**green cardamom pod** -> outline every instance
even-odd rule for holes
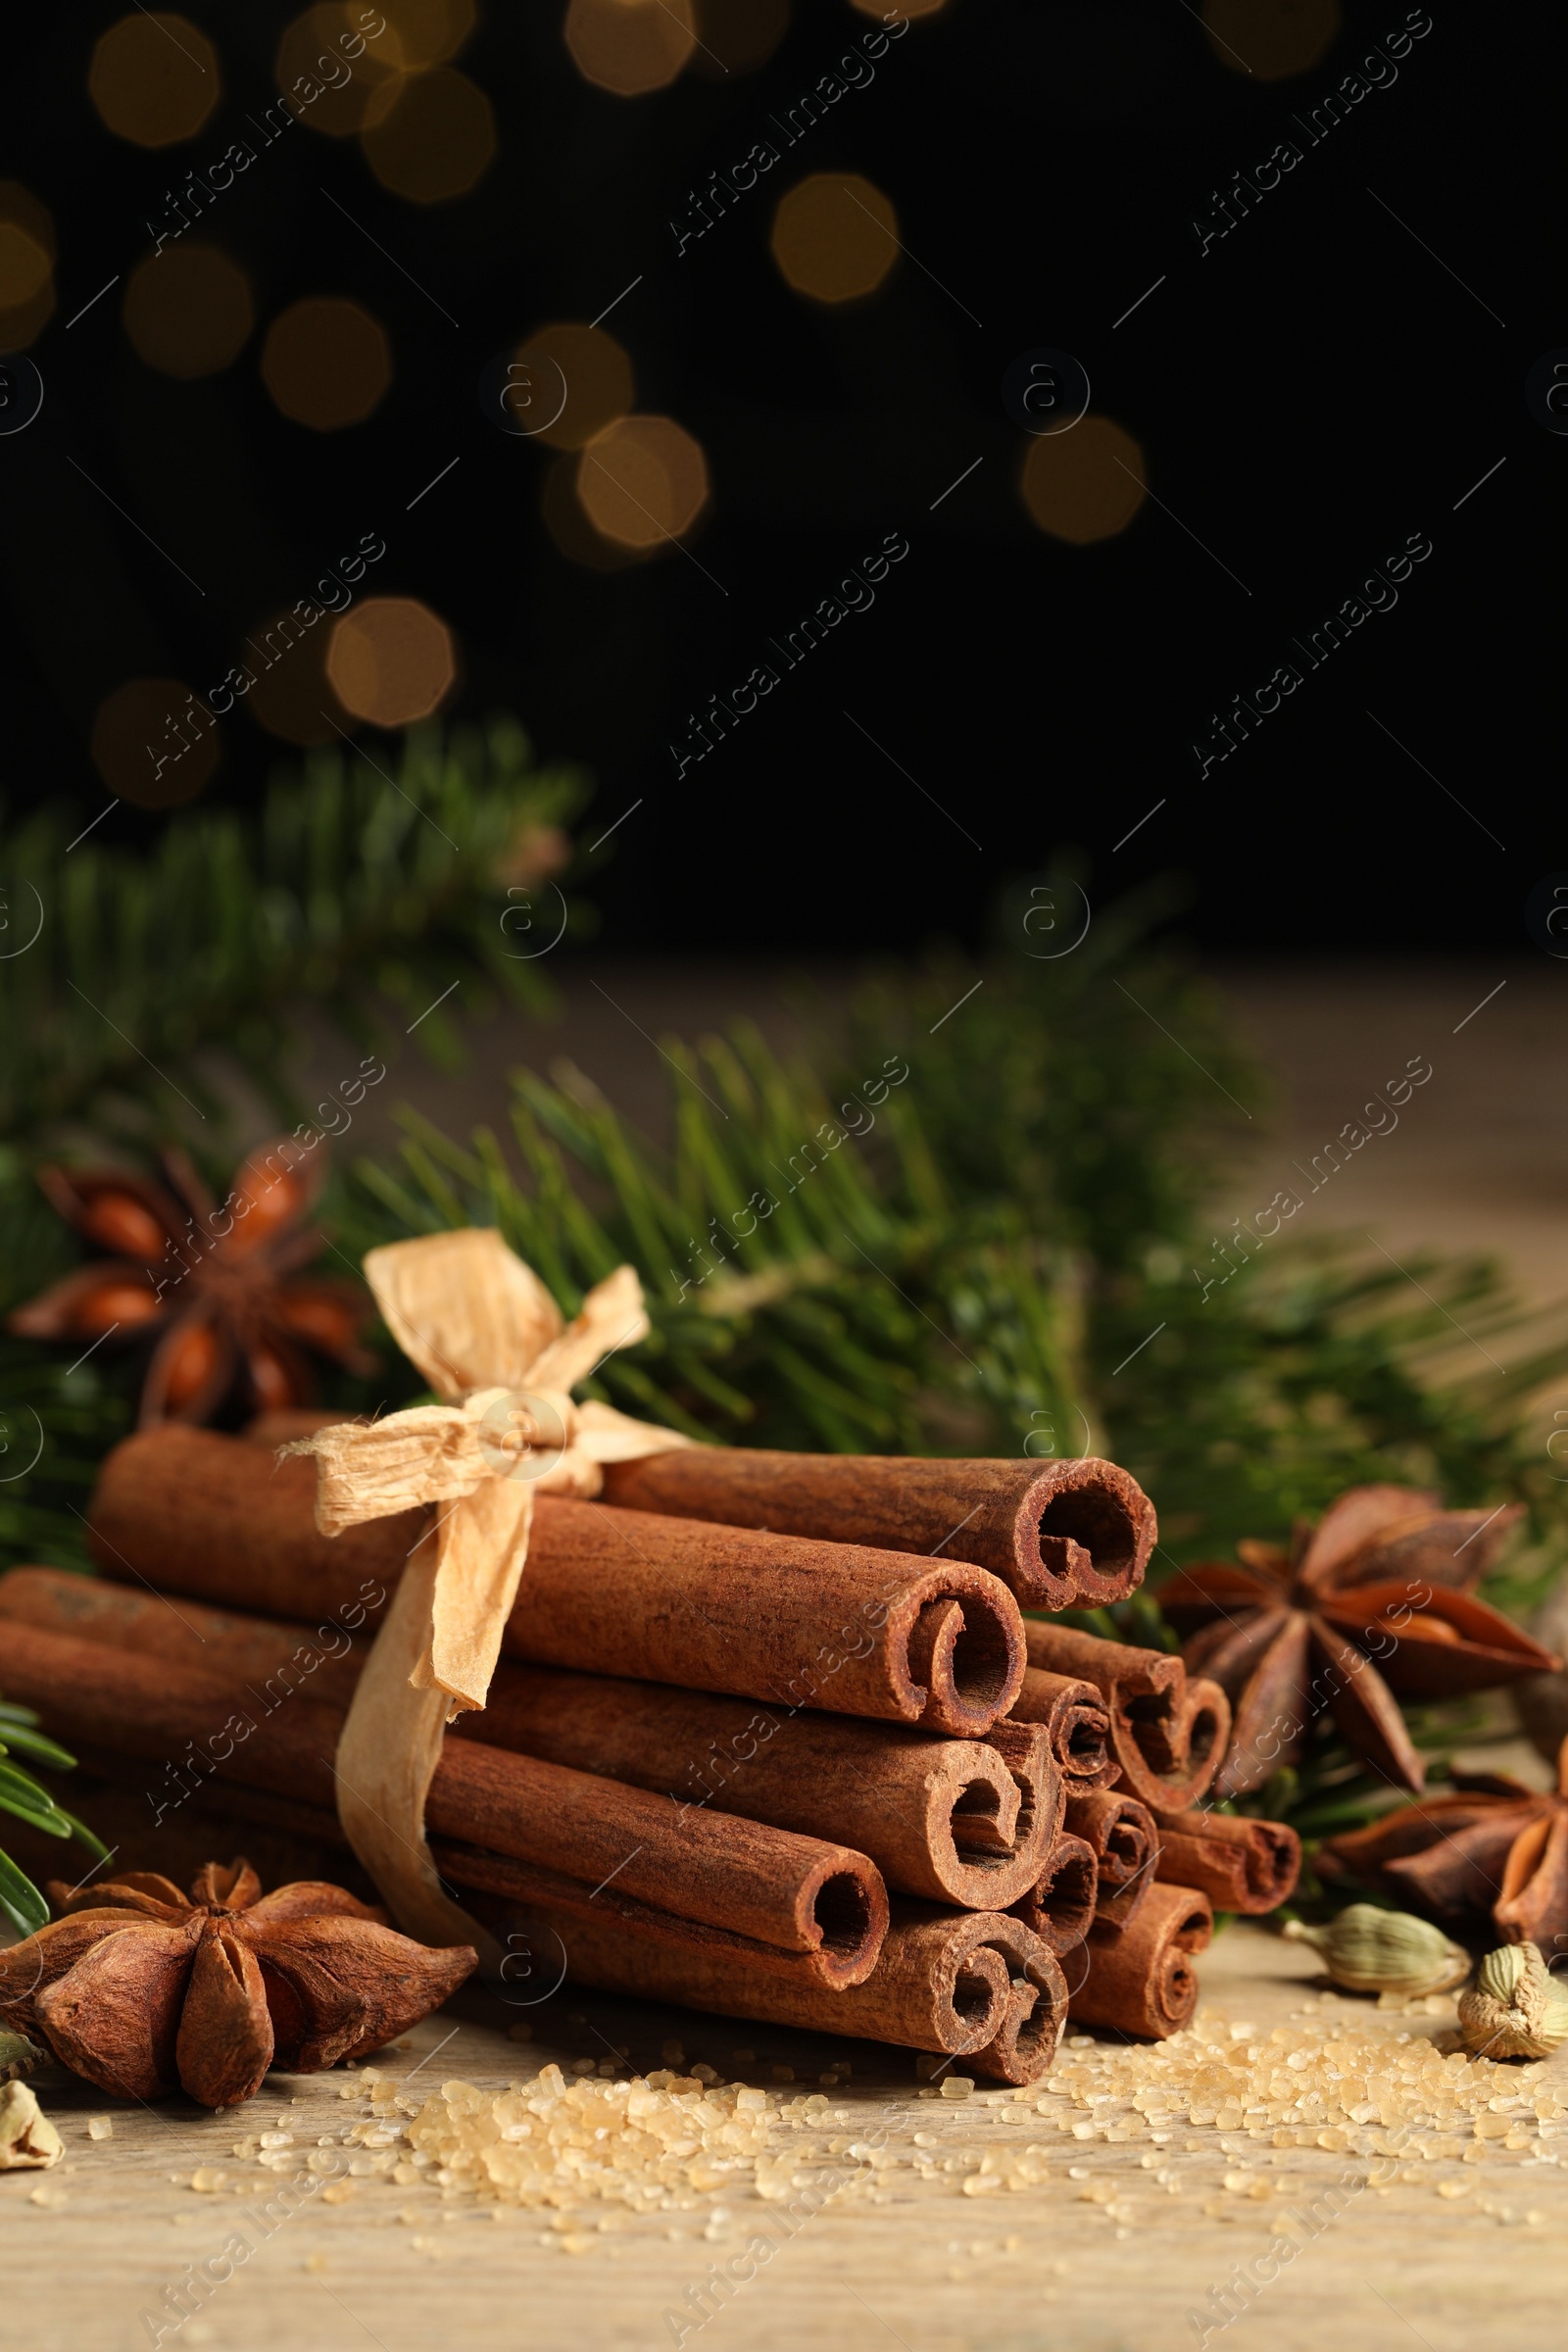
[[[1321,1954],[1327,1974],[1337,1984],[1355,1991],[1386,1991],[1413,1996],[1449,1989],[1470,1974],[1470,1955],[1434,1925],[1410,1914],[1390,1911],[1368,1902],[1350,1905],[1326,1927],[1310,1927],[1294,1920],[1285,1925],[1286,1936],[1307,1941]]]
[[[1465,2047],[1474,2057],[1544,2059],[1550,2056],[1568,2039],[1568,1986],[1549,1971],[1539,1948],[1531,1942],[1504,1945],[1484,1957],[1474,1985],[1459,1999],[1458,2017]]]

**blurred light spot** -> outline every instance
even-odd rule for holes
[[[257,621],[241,646],[242,666],[254,676],[242,702],[236,697],[235,709],[243,708],[261,727],[290,743],[306,747],[336,740],[336,728],[348,724],[351,716],[341,704],[325,672],[329,631],[320,618],[307,628],[292,608]],[[342,590],[328,581],[322,584],[335,601],[341,601]]]
[[[1144,455],[1138,441],[1107,417],[1089,414],[1070,431],[1035,440],[1025,459],[1020,478],[1020,492],[1035,523],[1047,533],[1075,545],[1086,545],[1119,533],[1131,522],[1144,502],[1146,483]]]
[[[379,42],[405,73],[416,73],[445,62],[456,55],[475,28],[475,0],[377,0],[378,13],[385,17],[387,27]]]
[[[371,598],[334,622],[326,658],[326,674],[342,705],[355,715],[380,727],[404,726],[433,713],[453,684],[456,673],[455,652],[449,630],[429,608],[412,597]]]
[[[107,787],[121,798],[147,808],[172,807],[195,798],[210,779],[218,763],[219,741],[215,717],[182,681],[148,676],[128,681],[104,699],[96,714],[90,742],[92,760]]]
[[[0,218],[0,312],[30,303],[48,283],[52,268],[51,256],[28,232],[13,221]]]
[[[547,472],[541,507],[542,518],[557,549],[571,562],[592,569],[608,572],[629,568],[648,561],[656,551],[650,548],[632,548],[602,537],[589,520],[578,496],[578,459],[564,453],[554,460]],[[658,545],[662,548],[668,543],[661,539]]]
[[[147,148],[163,148],[194,137],[222,96],[217,53],[205,35],[182,15],[170,11],[136,12],[123,18],[100,37],[93,51],[88,76],[89,95],[104,124],[118,136]]]
[[[496,152],[495,120],[488,97],[471,79],[454,68],[439,68],[391,84],[372,102],[360,144],[376,178],[390,191],[416,203],[436,204],[466,194],[489,167]]]
[[[707,502],[710,487],[706,460],[699,444],[671,418],[634,414],[614,421],[585,446],[578,460],[577,493],[591,523],[605,538],[637,548],[650,548],[678,537],[691,526]]]
[[[671,83],[696,48],[696,27],[690,0],[570,0],[564,26],[564,40],[581,74],[597,87],[621,96],[639,95]]]
[[[574,321],[557,321],[535,330],[517,349],[514,357],[525,372],[517,379],[532,397],[544,403],[546,416],[558,404],[563,377],[565,385],[565,403],[555,422],[542,427],[535,437],[553,448],[576,451],[630,409],[636,393],[631,362],[623,349],[610,334]]]
[[[182,241],[157,256],[144,257],[129,276],[122,307],[123,324],[139,356],[147,365],[177,378],[194,379],[215,373],[231,365],[255,325],[250,283],[243,270],[216,246]]]
[[[1318,63],[1342,28],[1339,0],[1204,0],[1201,19],[1217,61],[1231,70],[1266,81],[1297,75]]]
[[[695,0],[697,46],[691,60],[693,72],[705,79],[721,81],[729,74],[754,71],[768,61],[790,27],[789,0]]]
[[[274,58],[273,76],[292,116],[312,129],[335,137],[351,136],[363,128],[372,98],[402,77],[401,56],[391,37],[391,27],[371,38],[361,30],[360,19],[375,13],[351,4],[316,5],[285,26]]]
[[[947,0],[899,0],[898,13],[912,21],[938,14]],[[851,0],[851,5],[860,13],[884,23],[894,12],[886,6],[886,0]]]
[[[872,183],[856,173],[835,172],[808,175],[782,198],[775,213],[770,242],[774,260],[791,287],[819,301],[832,304],[858,299],[877,289],[898,257],[898,217],[892,205]]]
[[[262,374],[276,405],[291,419],[323,433],[361,422],[374,411],[389,387],[392,371],[390,348],[383,328],[356,302],[345,298],[314,297],[297,301],[275,318],[268,331],[262,355]]]
[[[51,216],[45,205],[20,182],[0,179],[0,352],[21,352],[30,345],[55,311],[56,300],[52,273],[57,248]]]

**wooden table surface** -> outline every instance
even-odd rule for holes
[[[616,2217],[573,2254],[538,2211],[491,2214],[426,2186],[356,2180],[345,2202],[305,2201],[176,2332],[163,2297],[272,2191],[270,2176],[231,2152],[242,2132],[286,2127],[304,2151],[369,2111],[357,2076],[274,2077],[240,2116],[211,2117],[182,2101],[126,2108],[51,2069],[33,2082],[68,2145],[66,2160],[48,2173],[0,2177],[6,2289],[0,2300],[0,2343],[19,2352],[115,2352],[152,2343],[161,2311],[165,2347],[417,2352],[453,2345],[563,2352],[674,2345],[687,2290],[744,2247],[765,2209],[748,2190],[687,2212]],[[887,2173],[887,2202],[830,2199],[704,2325],[687,2328],[684,2352],[850,2344],[859,2352],[1172,2352],[1203,2340],[1190,2314],[1277,2235],[1286,2200],[1300,2206],[1355,2160],[1310,2150],[1247,2149],[1251,2175],[1276,2167],[1281,2195],[1263,2201],[1223,2188],[1237,2162],[1220,2131],[1188,2128],[1162,2156],[1176,2187],[1155,2184],[1146,2144],[1052,2143],[1047,2181],[1019,2192],[964,2194],[961,2171],[924,2181],[900,2162]],[[1533,2150],[1467,2167],[1464,2197],[1440,2199],[1435,2182],[1458,2165],[1401,2165],[1394,2183],[1358,2193],[1239,2321],[1206,2339],[1350,2352],[1504,2352],[1560,2341],[1568,2283],[1568,2179]],[[468,1991],[377,2063],[417,2093],[455,2076],[497,2090],[553,2058],[565,2065],[626,2046],[637,2071],[659,2067],[668,2037],[720,2073],[777,2089],[774,2069],[792,2067],[791,2097],[846,2056],[854,2078],[831,2094],[860,2133],[881,2125],[895,2156],[912,2157],[914,2131],[935,2132],[939,2154],[1018,2142],[983,2082],[967,2100],[920,2099],[913,2056],[565,1989],[520,2013]],[[1203,1963],[1205,2006],[1269,2032],[1322,1989],[1310,1952],[1239,1924],[1224,1932]],[[88,2118],[113,2110],[113,2137],[90,2139]],[[203,2167],[227,2173],[216,2190],[191,2187]],[[1443,2018],[1400,2018],[1400,2030],[1440,2032]],[[509,2038],[509,2024],[527,2021],[532,2040]]]

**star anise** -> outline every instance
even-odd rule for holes
[[[257,1874],[243,1861],[203,1866],[186,1900],[171,1880],[135,1871],[75,1892],[54,1884],[50,1895],[67,1915],[0,1954],[0,2015],[11,2028],[46,2042],[56,2058],[104,2091],[147,2101],[179,2086],[205,2107],[231,2107],[253,2096],[270,2066],[308,2074],[379,2048],[440,2004],[473,1972],[477,1954],[466,1945],[434,1951],[388,1928],[381,1914],[330,1883],[297,1881],[263,1897]]]
[[[1232,1746],[1213,1788],[1219,1798],[1249,1791],[1299,1752],[1315,1718],[1327,1707],[1349,1747],[1394,1784],[1418,1792],[1424,1786],[1424,1767],[1401,1714],[1397,1696],[1422,1700],[1456,1696],[1554,1667],[1557,1662],[1502,1615],[1470,1594],[1521,1509],[1446,1510],[1432,1493],[1389,1484],[1348,1489],[1315,1526],[1298,1522],[1290,1551],[1250,1539],[1237,1544],[1244,1567],[1208,1563],[1189,1568],[1160,1589],[1158,1601],[1178,1631],[1196,1629],[1181,1653],[1190,1671],[1219,1681],[1233,1701]]]
[[[1541,1793],[1505,1775],[1453,1773],[1457,1792],[1398,1808],[1363,1830],[1324,1840],[1317,1857],[1318,1869],[1330,1879],[1347,1875],[1410,1908],[1471,1932],[1488,1914],[1503,1941],[1535,1943],[1548,1959],[1568,1950],[1568,1744],[1559,1751],[1557,1792]]]
[[[227,1200],[220,1209],[188,1156],[174,1150],[162,1154],[167,1186],[117,1168],[41,1167],[38,1179],[53,1206],[91,1243],[115,1254],[82,1266],[12,1313],[6,1326],[21,1337],[93,1344],[113,1333],[127,1341],[158,1335],[143,1382],[139,1423],[209,1420],[231,1397],[257,1411],[312,1403],[317,1394],[305,1348],[363,1373],[375,1367],[355,1337],[368,1307],[356,1283],[329,1277],[301,1278],[296,1270],[319,1253],[323,1237],[303,1224],[324,1177],[322,1146],[311,1152],[293,1139],[277,1139],[254,1152],[238,1172]]]

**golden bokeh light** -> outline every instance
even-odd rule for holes
[[[208,783],[218,764],[219,739],[214,715],[181,680],[144,676],[126,682],[108,695],[98,708],[90,740],[91,757],[106,786],[119,797],[146,809],[172,807],[194,799]]]
[[[577,461],[576,492],[591,524],[605,538],[636,549],[651,549],[678,538],[691,527],[707,502],[710,485],[706,459],[698,442],[668,416],[631,414],[609,425],[584,447]]]
[[[353,136],[364,127],[371,102],[402,77],[401,50],[393,41],[389,12],[367,9],[351,1],[311,7],[285,26],[274,58],[273,76],[294,118],[307,126],[331,137]],[[368,37],[361,27],[361,20],[387,15],[387,29]]]
[[[1320,61],[1340,31],[1342,19],[1338,0],[1203,0],[1201,19],[1216,60],[1230,69],[1265,82],[1304,73]]]
[[[100,37],[93,51],[87,80],[93,105],[108,129],[126,141],[154,150],[193,138],[220,101],[222,89],[217,53],[205,34],[179,13],[139,11],[126,15]]]
[[[809,175],[785,194],[775,212],[769,246],[780,271],[793,289],[827,305],[861,299],[878,288],[898,258],[898,217],[891,203],[872,183],[857,173],[834,172]]]
[[[57,250],[51,216],[46,207],[20,182],[0,180],[0,351],[19,352],[26,348],[46,324],[56,306],[52,271]]]
[[[157,255],[144,258],[130,274],[122,306],[122,321],[135,350],[147,365],[182,380],[215,374],[232,364],[256,323],[250,282],[241,267],[215,245],[181,242]]]
[[[586,80],[615,96],[636,96],[670,84],[696,50],[697,32],[691,0],[570,0],[564,36],[576,67]]]
[[[512,412],[516,422],[526,426],[532,413],[555,420],[541,424],[532,437],[553,448],[579,451],[599,432],[630,410],[636,393],[632,366],[624,349],[610,334],[577,321],[556,321],[533,331],[515,350],[514,363],[520,369]]]
[[[488,97],[470,78],[456,69],[442,67],[390,84],[372,101],[360,144],[374,175],[388,191],[421,205],[446,202],[467,193],[488,169],[496,152],[495,119]]]
[[[358,303],[345,297],[308,297],[293,304],[272,321],[264,343],[261,373],[279,411],[294,421],[323,433],[363,422],[376,408],[390,386],[392,371],[391,350],[383,327]]]
[[[558,551],[574,564],[603,572],[620,571],[651,560],[654,549],[633,548],[603,538],[590,522],[577,496],[578,459],[573,453],[563,453],[553,461],[547,471],[541,505],[542,519]]]
[[[476,15],[474,0],[377,0],[378,13],[385,18],[387,28],[379,41],[403,72],[416,73],[446,62],[456,56],[475,28]]]
[[[406,726],[434,712],[456,680],[456,658],[450,630],[427,606],[413,597],[374,597],[344,613],[332,626],[325,662],[326,674],[341,704],[357,717],[383,728]]]
[[[697,46],[691,60],[692,71],[706,80],[721,81],[732,74],[756,71],[769,60],[791,25],[788,0],[695,0]]]
[[[1138,514],[1146,495],[1146,464],[1139,442],[1108,417],[1088,414],[1073,429],[1034,439],[1025,458],[1019,485],[1024,503],[1037,526],[1050,535],[1080,547],[1121,533]]]
[[[351,717],[336,695],[325,671],[329,633],[323,618],[307,627],[292,608],[258,619],[241,646],[242,669],[251,672],[254,681],[235,705],[266,730],[296,746],[309,747],[334,740]]]
[[[21,308],[31,303],[47,284],[52,270],[51,256],[31,234],[15,221],[0,218],[0,312]]]

